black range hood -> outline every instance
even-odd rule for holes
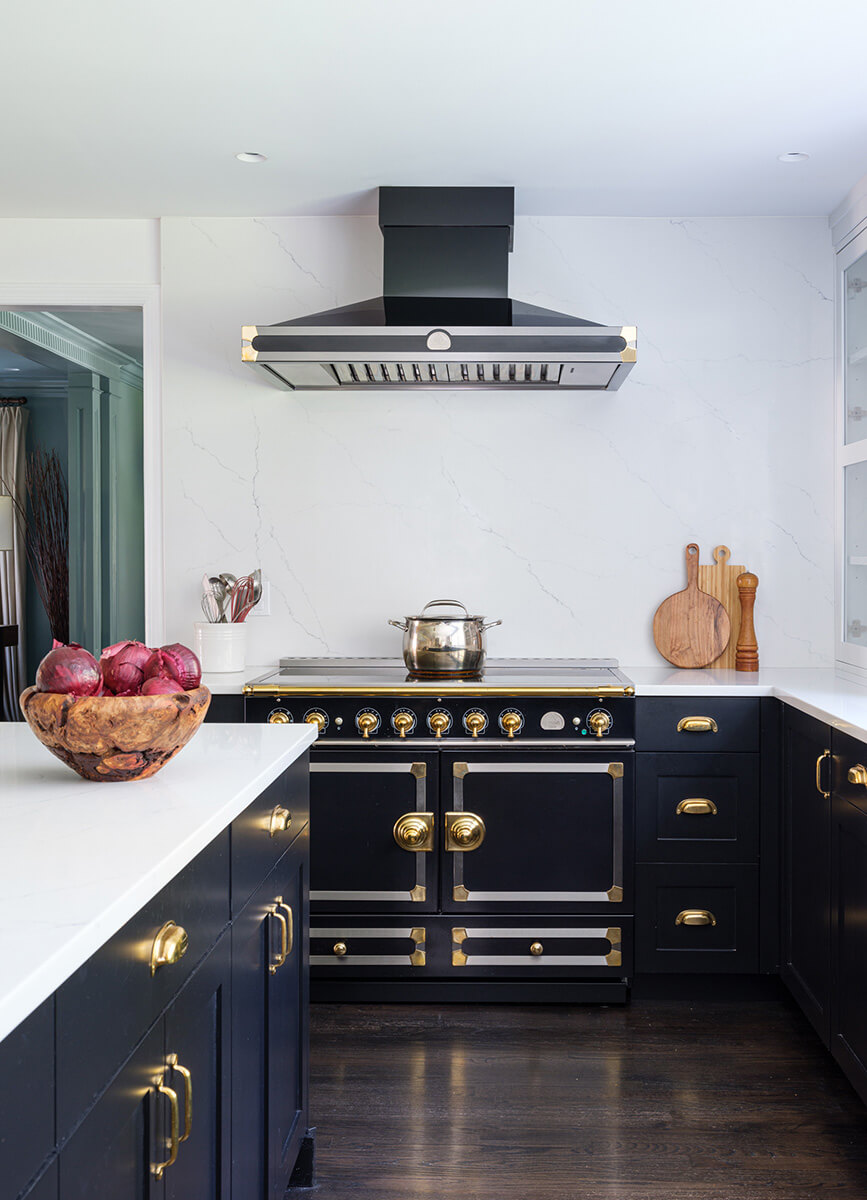
[[[379,189],[379,222],[384,238],[383,295],[361,302],[266,327],[245,326],[242,331],[242,359],[266,373],[277,385],[295,390],[426,388],[453,389],[501,388],[617,390],[636,361],[636,327],[609,327],[512,299],[508,296],[508,256],[512,248],[514,224],[514,188],[384,187]]]

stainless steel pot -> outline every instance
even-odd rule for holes
[[[478,674],[482,670],[486,655],[484,634],[487,629],[502,624],[501,620],[485,623],[483,617],[470,615],[462,603],[452,600],[434,600],[427,603],[418,616],[409,616],[400,621],[391,619],[388,623],[404,631],[403,657],[409,671],[416,676],[470,676]],[[464,616],[426,615],[427,610],[436,606],[452,606],[463,610]]]

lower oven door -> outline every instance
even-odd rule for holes
[[[442,766],[442,828],[445,850],[442,887],[442,912],[471,912],[631,913],[632,903],[634,756],[629,749],[606,753],[523,752],[516,747],[514,751],[444,756]]]

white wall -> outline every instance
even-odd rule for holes
[[[250,620],[248,663],[269,663],[286,654],[399,654],[400,637],[385,618],[415,612],[431,597],[452,596],[504,624],[488,636],[490,653],[612,655],[632,665],[660,662],[651,640],[651,616],[662,598],[684,586],[683,546],[696,539],[706,562],[720,541],[760,577],[756,624],[763,665],[827,665],[832,659],[833,555],[833,260],[824,219],[518,219],[511,270],[513,296],[606,323],[635,323],[639,331],[639,361],[619,393],[558,395],[523,392],[290,394],[274,388],[238,360],[241,324],[267,324],[378,293],[382,239],[369,218],[191,219],[162,220],[167,633],[189,639],[203,571],[262,569],[272,583],[272,617]]]

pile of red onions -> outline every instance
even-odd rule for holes
[[[37,691],[67,694],[76,697],[110,695],[117,696],[170,694],[197,689],[201,680],[201,666],[194,652],[180,642],[153,649],[137,641],[129,640],[109,646],[102,651],[99,662],[86,650],[77,644],[64,645],[58,642],[40,662],[36,676]]]

